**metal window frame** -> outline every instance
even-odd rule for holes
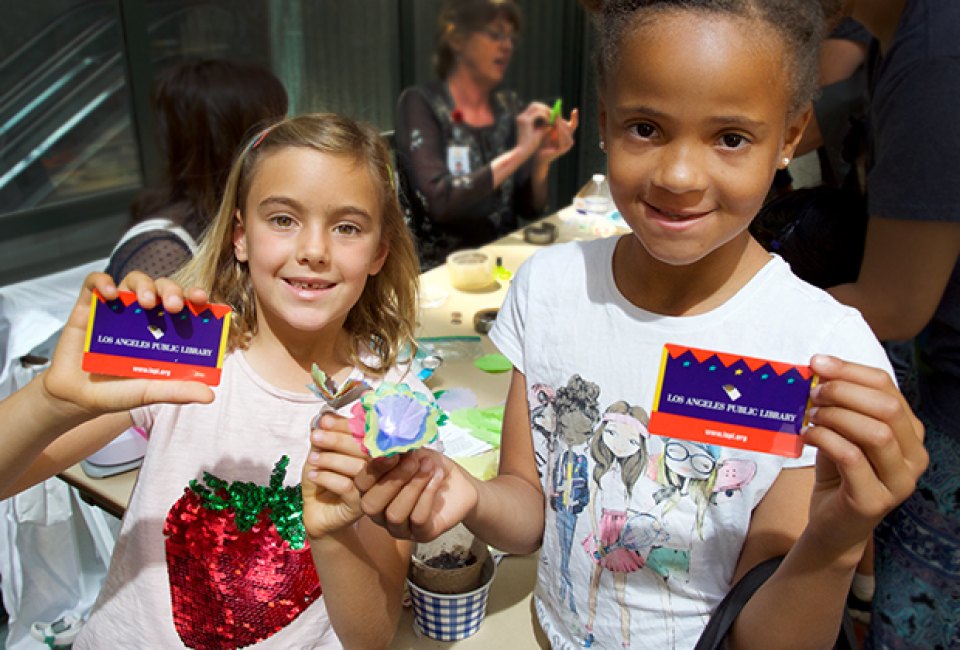
[[[150,104],[150,91],[153,75],[147,28],[145,0],[115,0],[114,5],[117,14],[121,36],[120,51],[124,59],[130,100],[131,121],[138,152],[138,162],[143,183],[147,186],[158,183],[162,176],[162,158],[156,144],[156,128]],[[74,224],[83,223],[126,212],[136,193],[141,187],[109,190],[35,208],[0,214],[0,237],[4,240],[39,234]]]

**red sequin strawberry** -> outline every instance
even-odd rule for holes
[[[268,486],[236,481],[230,484],[208,473],[204,473],[204,484],[194,480],[169,512],[165,521],[166,553],[174,622],[181,640],[189,648],[231,649],[248,646],[275,634],[302,613],[322,592],[302,523],[302,496],[299,486],[282,486],[290,458],[283,456],[275,467]]]

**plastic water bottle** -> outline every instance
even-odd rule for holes
[[[585,205],[587,213],[596,216],[605,216],[611,212],[611,202],[606,185],[606,175],[597,173],[592,176],[592,186],[585,198]]]

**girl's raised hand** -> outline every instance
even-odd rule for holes
[[[476,505],[478,498],[477,481],[452,460],[433,450],[422,448],[397,456],[373,460],[356,476],[355,483],[362,494],[362,509],[373,521],[386,528],[394,538],[430,541],[462,521]]]
[[[805,441],[819,449],[808,528],[812,529],[820,540],[838,552],[858,552],[881,519],[914,491],[917,479],[927,467],[928,455],[923,446],[924,429],[887,373],[881,370],[843,361],[833,357],[818,355],[811,360],[811,367],[821,380],[811,393],[810,427],[804,432]]]
[[[81,367],[93,290],[97,290],[107,299],[116,298],[118,289],[112,278],[105,273],[91,273],[85,280],[79,296],[62,332],[49,370],[42,375],[43,390],[64,413],[86,418],[110,412],[116,412],[154,403],[210,403],[213,399],[213,391],[207,386],[197,382],[119,378],[87,373]],[[156,306],[156,296],[161,295],[165,308],[175,314],[183,308],[183,293],[168,281],[165,289],[158,291],[148,276],[138,273],[129,275],[121,284],[121,288],[137,291],[138,299],[146,299],[145,307]],[[205,293],[190,292],[190,296],[206,299]],[[159,280],[157,286],[164,286]]]
[[[332,413],[322,415],[319,428],[312,431],[310,436],[311,448],[304,465],[302,479],[303,509],[303,520],[307,532],[313,539],[336,531],[357,521],[363,514],[360,502],[360,494],[354,483],[354,479],[366,466],[369,459],[351,433],[347,419]]]

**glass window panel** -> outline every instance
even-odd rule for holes
[[[302,2],[303,54],[303,72],[300,86],[290,93],[297,98],[296,106],[302,111],[335,111],[372,123],[382,130],[392,129],[394,104],[399,93],[399,3],[395,0],[366,0],[351,2],[339,0],[312,0]],[[286,22],[280,29],[295,29],[295,24]]]
[[[6,9],[0,59],[0,203],[8,213],[36,208],[95,193],[138,185],[140,177],[137,151],[133,134],[120,29],[115,2],[108,0],[82,2],[75,0],[48,0],[44,2],[16,4]]]
[[[146,0],[147,22],[153,66],[156,70],[184,60],[215,58],[250,60],[265,66],[270,65],[270,53],[267,2],[263,0],[239,2],[235,0]]]

